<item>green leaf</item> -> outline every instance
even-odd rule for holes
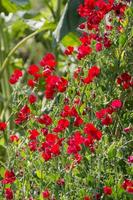
[[[55,41],[56,43],[58,42],[66,35],[70,32],[76,32],[76,29],[81,22],[82,24],[82,20],[81,18],[78,14],[77,11],[77,7],[78,9],[79,4],[83,3],[83,0],[68,0],[68,3],[67,3],[61,18],[58,24],[56,29],[53,34],[54,36]]]
[[[20,19],[18,20],[17,21],[13,23],[12,27],[13,37],[18,39],[19,38],[23,36],[25,32],[25,29],[26,31],[29,27],[28,26],[23,20]]]
[[[115,143],[113,143],[109,146],[108,151],[108,153],[107,151],[109,159],[111,159],[115,157],[116,155],[117,150],[116,152],[116,147]]]
[[[70,32],[72,33],[70,33],[63,38],[61,42],[62,42],[62,43],[65,47],[70,46],[76,46],[80,45],[80,43],[79,38],[75,35],[77,34]]]
[[[124,33],[120,35],[119,40],[119,46],[123,46],[125,43],[127,39],[127,37],[125,33]]]
[[[12,3],[8,0],[4,1],[6,0],[1,0],[0,3],[0,12],[3,12],[7,14],[10,12],[13,13],[17,11],[17,9],[16,5]]]
[[[36,173],[37,177],[41,179],[44,179],[45,176],[44,175],[40,170],[37,170]]]
[[[8,157],[7,150],[5,146],[1,145],[0,146],[0,162],[5,163]]]
[[[29,0],[0,0],[0,12],[3,12],[7,14],[10,13],[14,13],[18,11],[19,10],[25,9],[29,9],[30,7],[30,5]]]

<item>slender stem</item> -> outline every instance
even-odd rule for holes
[[[31,38],[40,32],[44,30],[43,29],[39,29],[29,35],[23,39],[18,43],[17,44],[12,50],[11,48],[11,50],[5,59],[1,67],[0,72],[0,79],[3,73],[10,58],[19,47],[24,44],[27,40]]]

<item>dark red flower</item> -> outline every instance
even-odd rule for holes
[[[71,55],[73,53],[74,47],[70,46],[69,46],[65,49],[64,54],[67,55]]]
[[[29,146],[30,151],[36,151],[37,149],[37,142],[38,141],[34,140],[28,143],[28,148]]]
[[[39,123],[42,124],[46,124],[44,125],[48,126],[52,124],[52,118],[47,114],[43,114],[38,120]]]
[[[97,43],[96,46],[96,50],[97,52],[102,51],[102,43]]]
[[[110,115],[106,115],[105,118],[104,117],[101,121],[102,124],[107,126],[113,123],[113,121]]]
[[[20,110],[17,116],[17,119],[15,121],[16,124],[20,124],[27,120],[29,118],[30,112],[30,108],[26,105],[24,105]]]
[[[30,104],[34,104],[36,102],[37,98],[34,94],[30,94],[30,97],[29,95],[28,100]]]
[[[59,178],[61,179],[58,179],[56,183],[60,186],[64,186],[65,182],[64,178]]]
[[[7,125],[8,124],[4,122],[0,122],[0,131],[4,131],[6,129]]]
[[[4,193],[6,200],[13,200],[13,192],[11,188],[5,188],[5,195]]]

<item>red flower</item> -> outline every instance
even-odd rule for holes
[[[64,186],[65,182],[63,178],[59,178],[61,179],[58,179],[56,183],[60,186]]]
[[[28,106],[26,105],[24,105],[19,112],[16,120],[15,121],[16,124],[20,124],[27,120],[30,114],[30,110]]]
[[[112,116],[106,115],[106,117],[101,120],[101,122],[102,124],[107,126],[113,123],[113,121],[111,117]]]
[[[69,121],[66,119],[60,119],[58,122],[57,127],[55,127],[53,131],[59,133],[57,132],[61,132],[65,130],[69,125]]]
[[[10,84],[14,84],[18,82],[19,78],[22,77],[22,71],[18,69],[14,70],[14,71],[9,80]]]
[[[73,53],[74,47],[70,46],[69,46],[65,49],[64,54],[67,55],[71,55]]]
[[[30,134],[29,139],[32,140],[36,140],[39,135],[39,132],[35,129],[31,130],[29,130]]]
[[[0,131],[4,131],[6,129],[7,125],[5,122],[0,122]]]
[[[133,163],[133,156],[128,156],[128,161],[129,163]]]
[[[39,123],[42,124],[46,124],[44,125],[48,126],[52,124],[52,118],[47,114],[43,114],[38,120]]]
[[[15,135],[10,135],[10,140],[11,142],[15,142],[16,140],[16,143],[19,139],[19,136]]]
[[[30,151],[36,151],[37,149],[37,142],[38,141],[34,140],[28,143],[28,148],[29,146]]]
[[[96,66],[92,66],[88,71],[88,75],[84,80],[83,79],[84,83],[88,84],[94,80],[94,78],[98,76],[100,72],[100,68]]]
[[[36,102],[37,98],[34,94],[30,94],[29,98],[28,99],[28,100],[30,104],[34,104]]]
[[[44,67],[50,67],[52,69],[56,66],[57,62],[56,64],[55,56],[51,53],[47,53],[42,59],[40,62],[40,65]]]
[[[108,186],[104,186],[103,189],[105,195],[111,195],[112,193],[112,188]]]
[[[133,181],[128,179],[125,179],[123,183],[122,184],[122,188],[128,192],[129,193],[133,193]]]
[[[59,144],[54,144],[51,148],[51,153],[52,153],[56,156],[60,154],[60,148]]]
[[[96,51],[98,52],[102,50],[102,44],[101,43],[97,43],[96,46]]]
[[[4,179],[1,181],[3,185],[4,184],[9,184],[13,183],[16,179],[14,172],[11,170],[12,171],[6,170],[4,175]]]
[[[92,123],[87,123],[84,128],[84,133],[85,133],[93,139],[100,140],[102,136],[101,130],[100,132]]]
[[[122,107],[122,103],[119,99],[115,99],[117,100],[113,100],[111,103],[111,105],[114,109],[121,108]]]
[[[47,189],[43,191],[42,194],[43,198],[49,199],[48,198],[50,197],[50,193],[48,189]]]
[[[27,83],[27,85],[31,87],[32,89],[34,87],[36,83],[35,80],[29,79]]]
[[[46,151],[42,153],[42,158],[46,161],[50,160],[52,156],[51,157],[51,152],[48,152]]]
[[[85,196],[84,199],[85,200],[91,200],[89,196]]]
[[[78,49],[78,53],[77,58],[80,60],[91,53],[92,52],[92,48],[90,46],[86,45],[82,44],[84,45],[79,46]]]
[[[11,188],[5,188],[5,196],[6,200],[13,200],[13,192]]]
[[[34,76],[39,72],[39,67],[37,65],[33,64],[34,65],[30,65],[28,69],[28,73]]]

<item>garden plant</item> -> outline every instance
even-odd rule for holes
[[[45,1],[47,9],[50,9],[50,16],[47,21],[38,21],[44,17],[44,14],[30,17],[30,23],[37,19],[30,30],[25,17],[28,18],[30,14],[27,11],[22,17],[18,16],[18,25],[13,20],[11,24],[15,23],[11,29],[6,27],[5,16],[0,18],[2,28],[1,33],[2,43],[1,41],[0,92],[0,110],[1,114],[0,123],[0,200],[78,200],[129,200],[133,199],[133,156],[132,152],[133,142],[133,111],[133,10],[132,1],[128,0],[74,0],[62,1]],[[28,9],[25,1],[10,1],[1,1],[2,8],[1,13],[14,12],[8,8],[20,6],[23,10]],[[53,7],[51,2],[57,2]],[[23,2],[23,6],[18,3]],[[12,39],[17,42],[13,43]],[[9,36],[8,40],[6,34]]]

